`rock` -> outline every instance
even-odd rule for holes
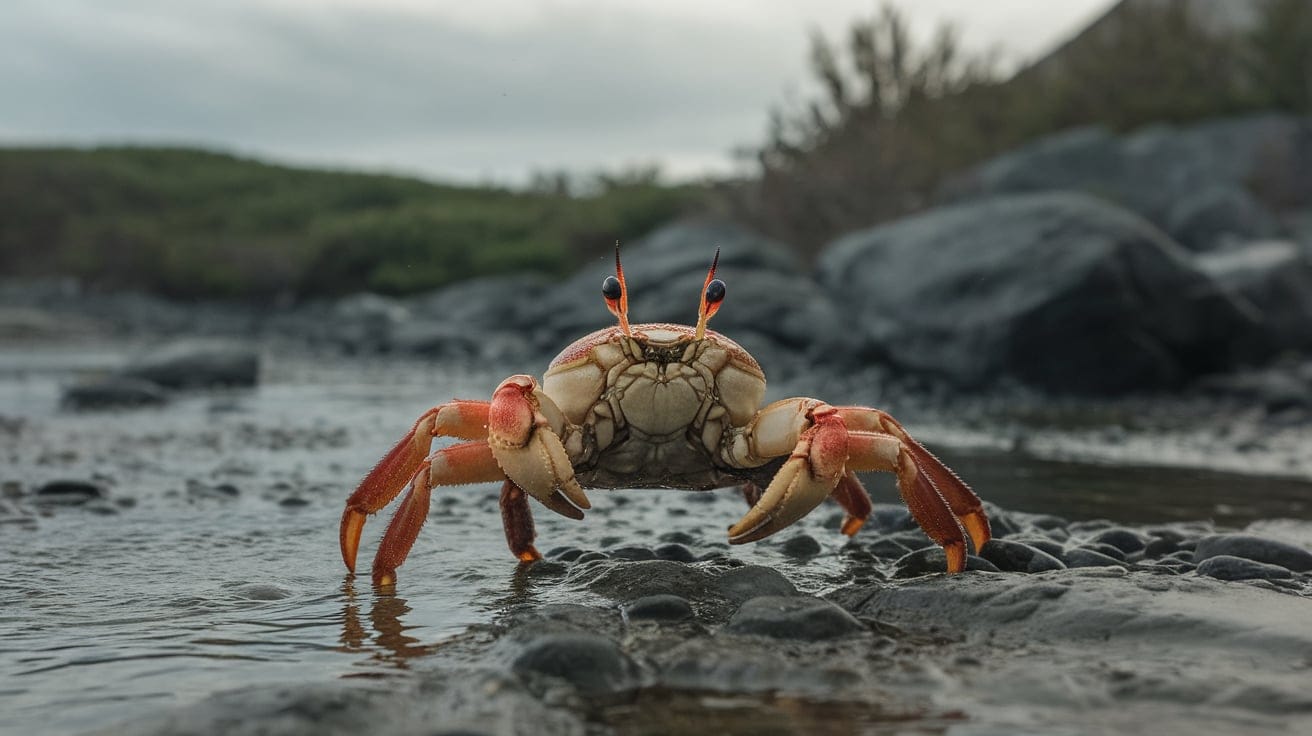
[[[1199,382],[1198,387],[1202,392],[1213,396],[1224,397],[1263,407],[1270,414],[1293,408],[1312,408],[1312,383],[1292,372],[1279,366],[1273,366],[1263,370],[1249,371],[1209,377]]]
[[[938,573],[945,573],[947,568],[946,554],[941,547],[933,546],[914,551],[896,560],[894,576],[898,578],[906,578]],[[966,562],[966,571],[1000,572],[1000,568],[987,559],[968,554]]]
[[[1216,556],[1225,555],[1239,557],[1254,561],[1280,566],[1296,572],[1306,572],[1312,569],[1312,552],[1294,545],[1251,535],[1237,534],[1211,535],[1200,540],[1194,552],[1193,561],[1199,563]]]
[[[901,370],[944,378],[961,387],[983,387],[1009,377],[1055,392],[1092,394],[1177,387],[1195,376],[1230,368],[1238,359],[1231,347],[1234,335],[1253,326],[1253,315],[1194,266],[1186,252],[1138,217],[1082,194],[1052,193],[1005,197],[939,209],[846,236],[831,244],[820,257],[819,277],[829,291],[847,297],[852,349],[845,357],[861,362],[884,356]]]
[[[1235,184],[1204,186],[1170,206],[1164,217],[1165,230],[1178,242],[1194,252],[1212,252],[1224,250],[1243,242],[1267,238],[1276,235],[1279,228],[1274,216],[1249,192]]]
[[[877,558],[884,559],[891,559],[896,560],[913,551],[895,540],[888,538],[880,538],[866,545],[866,550],[872,555]]]
[[[820,544],[813,536],[806,534],[798,534],[784,541],[780,550],[787,556],[794,558],[808,558],[819,554],[823,550]]]
[[[1095,545],[1105,544],[1114,547],[1126,555],[1144,550],[1148,542],[1139,534],[1128,529],[1122,528],[1112,528],[1100,532],[1089,539],[1089,543]]]
[[[1249,334],[1238,336],[1245,345],[1245,351],[1260,356],[1270,349],[1281,350],[1308,350],[1312,345],[1312,254],[1304,253],[1295,242],[1277,240],[1249,243],[1226,252],[1204,255],[1195,259],[1198,267],[1224,288],[1241,297],[1256,310],[1258,321]]]
[[[898,504],[874,504],[872,511],[866,523],[871,528],[884,533],[892,533],[919,529],[918,525],[905,506]]]
[[[66,408],[77,410],[86,410],[164,405],[169,401],[168,394],[158,385],[152,382],[123,376],[109,376],[67,387],[63,390],[61,405]]]
[[[1069,568],[1102,567],[1112,566],[1117,567],[1125,567],[1125,562],[1090,549],[1075,548],[1066,551],[1063,555],[1064,564]]]
[[[995,195],[1057,190],[1080,191],[1104,198],[1139,214],[1160,227],[1182,226],[1203,218],[1200,213],[1226,206],[1220,193],[1206,199],[1206,191],[1251,193],[1272,204],[1306,201],[1306,193],[1312,190],[1312,125],[1304,118],[1283,114],[1265,113],[1207,121],[1179,128],[1157,124],[1118,139],[1100,128],[1087,128],[1055,134],[997,156],[956,177],[944,187],[944,199],[956,202]],[[1260,228],[1261,222],[1238,220],[1249,213],[1237,212],[1212,220],[1216,226]]]
[[[650,548],[639,546],[625,546],[608,550],[609,556],[614,559],[618,559],[638,561],[643,560],[653,560],[658,557]]]
[[[623,607],[624,616],[629,620],[682,621],[692,618],[693,614],[691,606],[687,600],[679,596],[664,594],[642,597]]]
[[[571,572],[571,577],[584,583],[593,592],[613,599],[626,601],[657,594],[669,594],[691,599],[698,598],[712,583],[711,575],[700,568],[668,560],[649,560],[632,562],[602,563]],[[587,557],[586,553],[574,563],[576,569]]]
[[[1104,555],[1123,562],[1127,560],[1126,553],[1120,550],[1119,548],[1109,544],[1101,543],[1086,543],[1077,548],[1086,549]]]
[[[690,549],[682,544],[674,543],[660,545],[653,550],[658,559],[674,561],[684,563],[690,563],[696,561],[696,557]]]
[[[1010,542],[1017,542],[1042,551],[1057,559],[1061,559],[1064,553],[1064,549],[1063,545],[1047,537],[1035,537],[1019,535],[1017,536],[1009,536],[1005,539]]]
[[[545,558],[566,562],[571,562],[576,560],[585,552],[575,547],[562,546],[553,548],[545,554]]]
[[[1033,573],[1054,570],[1065,569],[1066,565],[1055,557],[1032,546],[1018,542],[1002,539],[991,539],[980,551],[980,556],[992,563],[1002,571]]]
[[[813,641],[843,637],[865,632],[865,626],[837,605],[823,599],[810,597],[797,597],[761,596],[745,601],[723,629],[731,633]]]
[[[79,506],[91,501],[105,498],[107,494],[101,486],[90,482],[78,480],[58,480],[46,483],[38,488],[35,493],[35,500],[37,504],[64,506]]]
[[[142,356],[119,372],[124,377],[148,381],[167,388],[204,388],[224,386],[254,386],[258,380],[260,357],[253,347],[239,342],[215,339],[184,339],[160,347]]]
[[[1215,555],[1203,560],[1196,568],[1197,574],[1224,580],[1241,580],[1260,579],[1267,580],[1288,579],[1292,577],[1291,571],[1278,565],[1264,563],[1230,555]]]
[[[556,633],[542,636],[529,642],[512,662],[512,669],[518,674],[539,674],[565,680],[582,692],[589,694],[626,691],[636,687],[640,684],[638,667],[614,642],[603,636],[581,633]]]
[[[776,597],[798,595],[794,584],[776,570],[763,566],[749,565],[728,570],[719,575],[712,584],[717,593],[730,601],[740,603],[757,596],[771,596]]]

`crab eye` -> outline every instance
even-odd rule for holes
[[[622,295],[622,287],[619,279],[614,276],[609,276],[603,281],[602,288],[602,293],[604,298],[611,301],[619,300]]]
[[[723,301],[726,295],[726,286],[724,282],[719,279],[714,279],[707,285],[705,293],[705,298],[708,305],[713,305]]]

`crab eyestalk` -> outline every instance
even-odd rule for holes
[[[620,261],[619,246],[618,240],[615,246],[615,253],[616,275],[608,277],[603,281],[602,292],[607,304],[608,309],[618,320],[621,328],[625,335],[632,335],[627,313],[628,309],[628,301],[627,288]]]
[[[717,246],[713,260],[704,283],[699,306],[698,320],[695,333],[695,339],[700,340],[705,337],[706,328],[710,318],[718,311],[726,294],[726,287],[723,281],[715,278],[720,250]]]

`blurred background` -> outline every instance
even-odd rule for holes
[[[405,295],[475,275],[528,269],[564,275],[620,238],[629,241],[686,213],[716,211],[811,258],[835,235],[931,208],[949,181],[973,165],[1047,135],[1091,125],[1116,136],[1161,123],[1179,126],[1258,112],[1307,113],[1309,105],[1308,3],[1286,0],[1248,3],[1086,0],[1043,5],[1030,2],[837,2],[806,10],[789,3],[475,3],[249,0],[222,4],[19,0],[6,6],[0,37],[6,59],[0,78],[6,112],[0,122],[0,271],[9,277],[72,275],[89,289],[134,288],[177,297],[298,298],[365,290]],[[1257,206],[1287,212],[1302,193],[1259,189]]]

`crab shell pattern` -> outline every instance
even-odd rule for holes
[[[372,571],[375,584],[392,585],[427,516],[433,487],[503,480],[500,504],[510,551],[523,563],[539,560],[528,496],[563,516],[580,520],[591,505],[583,489],[655,487],[698,491],[740,485],[751,509],[727,531],[732,544],[756,541],[794,523],[830,496],[846,511],[841,533],[854,535],[871,512],[871,500],[855,473],[863,470],[895,472],[899,491],[916,522],[946,553],[949,573],[965,569],[967,535],[977,550],[990,538],[989,522],[975,493],[885,412],[867,407],[836,407],[812,398],[788,398],[759,408],[765,389],[765,375],[754,358],[733,341],[705,327],[724,299],[725,285],[715,277],[718,251],[706,278],[696,327],[672,324],[628,324],[626,286],[616,247],[616,274],[603,282],[603,295],[618,324],[578,339],[553,360],[540,383],[528,375],[513,375],[499,384],[490,401],[455,400],[430,408],[349,496],[339,531],[345,565],[353,572],[364,521],[409,486],[378,547]],[[429,453],[435,436],[467,440]]]

